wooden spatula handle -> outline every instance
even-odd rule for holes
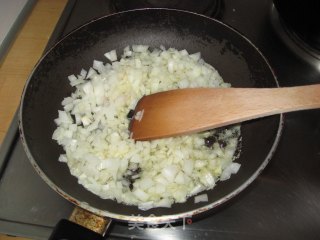
[[[273,88],[227,88],[214,89],[208,88],[182,89],[158,93],[141,99],[136,109],[138,111],[145,109],[144,115],[140,121],[133,121],[133,125],[134,138],[141,140],[178,135],[185,133],[189,133],[201,131],[236,123],[252,119],[280,113],[301,110],[311,109],[320,107],[320,84],[297,87]]]
[[[254,89],[248,88],[231,88],[223,92],[221,96],[210,97],[210,93],[204,93],[210,100],[211,104],[216,104],[211,101],[215,101],[217,97],[221,99],[224,98],[230,98],[230,101],[223,101],[229,111],[230,112],[234,112],[234,118],[239,119],[248,120],[253,117],[255,118],[286,112],[311,109],[320,107],[320,84],[312,85],[297,87],[273,88]],[[214,92],[212,93],[215,95],[218,93]],[[209,104],[206,108],[210,108]],[[205,89],[208,91],[212,89]]]

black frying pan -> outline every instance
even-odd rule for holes
[[[200,52],[205,61],[215,67],[226,82],[230,82],[235,87],[278,87],[277,82],[271,68],[264,57],[252,43],[238,32],[226,25],[210,18],[188,12],[164,9],[146,9],[125,12],[103,17],[87,24],[69,34],[46,53],[36,66],[26,85],[22,98],[20,113],[20,127],[21,135],[26,152],[36,170],[47,183],[61,195],[75,204],[100,215],[123,221],[152,222],[157,223],[171,221],[195,215],[217,207],[243,190],[255,179],[271,158],[278,142],[282,127],[282,116],[279,115],[244,123],[242,127],[242,151],[239,161],[242,165],[239,172],[227,181],[219,183],[213,190],[207,191],[209,202],[194,204],[194,199],[190,198],[186,203],[175,204],[170,208],[158,208],[147,211],[141,211],[135,206],[127,206],[114,201],[101,199],[77,183],[77,179],[71,175],[66,164],[58,162],[58,157],[63,151],[51,137],[56,126],[53,120],[57,117],[63,98],[71,94],[73,90],[66,76],[80,72],[82,68],[89,69],[94,59],[106,61],[103,54],[113,49],[120,53],[126,45],[139,44],[145,44],[151,47],[158,47],[162,45],[179,49],[187,49],[188,53]]]

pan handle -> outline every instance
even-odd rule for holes
[[[73,211],[69,218],[69,220],[65,219],[60,220],[54,229],[48,240],[59,240],[63,239],[74,240],[100,240],[104,239],[104,235],[105,235],[112,222],[112,219],[105,218],[94,214],[77,206],[76,206]]]

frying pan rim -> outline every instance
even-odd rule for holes
[[[253,47],[262,58],[267,65],[271,72],[277,88],[279,84],[276,76],[271,66],[266,58],[258,48],[245,36],[237,30],[229,25],[218,20],[208,17],[204,15],[188,11],[175,9],[163,8],[140,8],[142,9],[137,9],[119,12],[103,16],[93,19],[71,31],[53,45],[38,61],[31,72],[27,80],[23,90],[20,102],[19,116],[18,121],[20,136],[23,147],[29,160],[36,171],[41,177],[51,188],[68,201],[89,211],[98,215],[121,221],[145,223],[165,223],[179,220],[199,214],[214,208],[226,202],[241,192],[255,180],[261,172],[267,165],[272,157],[278,145],[283,130],[284,120],[283,114],[278,114],[279,118],[279,123],[275,140],[268,154],[258,169],[244,183],[227,195],[216,201],[210,203],[202,207],[196,208],[187,212],[169,215],[144,217],[140,216],[132,216],[120,214],[116,214],[108,211],[99,209],[91,206],[87,203],[78,200],[65,192],[50,180],[40,167],[29,149],[28,144],[25,138],[23,122],[23,104],[26,92],[33,76],[38,67],[50,52],[63,41],[75,32],[96,21],[116,15],[125,14],[132,12],[159,11],[175,12],[196,15],[222,25],[238,35],[246,41]]]

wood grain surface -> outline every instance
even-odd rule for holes
[[[4,140],[5,135],[19,104],[21,94],[25,83],[32,69],[42,54],[45,47],[56,24],[68,0],[38,0],[23,26],[18,33],[7,54],[1,63],[0,68],[0,143]]]
[[[68,0],[38,0],[24,24],[18,33],[7,54],[1,63],[0,68],[0,144],[1,144],[5,136],[19,104],[21,94],[25,83],[35,64],[41,56],[53,30]],[[27,238],[12,237],[6,236],[0,234],[0,240],[22,240]]]

